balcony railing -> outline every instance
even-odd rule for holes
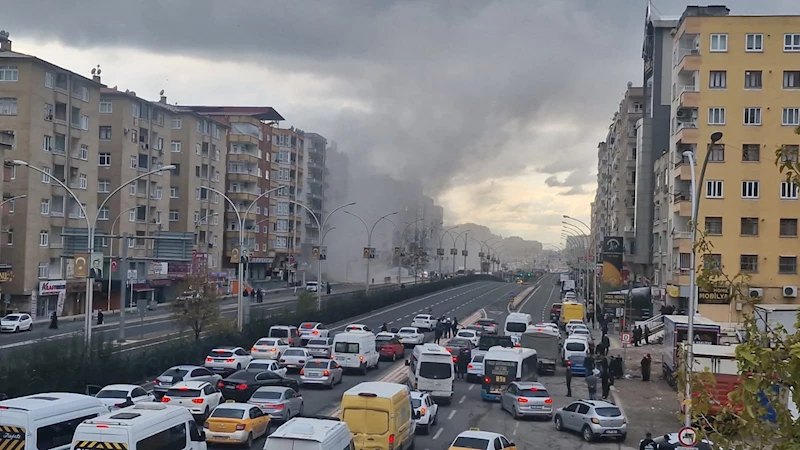
[[[673,67],[679,65],[683,58],[687,56],[700,56],[700,51],[696,48],[678,48],[675,54],[676,56],[675,60],[673,63]]]
[[[675,231],[674,234],[674,238],[677,239],[691,239],[691,232],[687,231]]]

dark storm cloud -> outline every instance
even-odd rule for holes
[[[575,188],[590,181],[584,176],[594,164],[597,143],[620,99],[627,80],[640,85],[644,1],[614,0],[512,0],[489,2],[482,0],[342,0],[230,1],[192,0],[154,1],[82,0],[76,3],[51,0],[8,0],[2,8],[0,28],[7,28],[16,39],[57,40],[76,48],[109,47],[134,47],[148,51],[195,56],[211,60],[247,61],[279,72],[312,74],[332,81],[339,95],[350,97],[367,106],[368,111],[344,108],[335,112],[276,106],[294,125],[318,131],[338,141],[342,149],[401,177],[419,179],[433,195],[451,186],[517,174],[531,167],[548,174],[571,172],[563,182],[555,178],[556,185]],[[800,13],[800,2],[789,0],[758,2],[739,0],[727,2],[734,13]],[[573,132],[558,134],[537,129],[534,125],[565,121],[580,124]],[[680,14],[687,2],[662,0],[654,2],[663,14]],[[229,89],[250,89],[232,84]]]
[[[566,178],[561,182],[556,175],[552,175],[545,180],[545,184],[550,187],[580,187],[583,185],[588,184],[595,180],[595,178],[588,170],[574,170],[568,174]]]

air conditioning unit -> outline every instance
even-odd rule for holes
[[[783,286],[783,296],[789,298],[796,298],[798,295],[798,287],[796,286]]]
[[[693,109],[686,107],[679,107],[676,111],[676,120],[683,122],[691,122],[693,119]]]
[[[748,296],[751,298],[759,298],[763,297],[763,289],[761,288],[749,288],[748,292]]]

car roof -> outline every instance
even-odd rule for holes
[[[421,399],[430,394],[426,392],[415,391],[411,391],[411,397],[415,399]]]
[[[190,371],[196,369],[204,369],[203,367],[194,365],[176,365],[178,366],[173,366],[163,372],[165,372],[171,370],[186,370]]]
[[[133,389],[141,387],[141,386],[130,384],[111,384],[113,385],[108,385],[102,388],[101,390],[107,390],[105,389],[114,390],[133,390]]]
[[[619,408],[617,405],[606,401],[600,400],[588,400],[582,399],[577,401],[578,402],[586,404],[592,407],[599,408],[608,407]]]
[[[457,334],[461,333],[462,332],[466,332],[464,331],[475,334],[477,332],[473,329],[469,329],[465,328],[464,329],[460,329]]]
[[[211,352],[222,351],[235,351],[239,349],[241,349],[241,347],[223,346],[225,347],[216,347],[211,350]]]
[[[546,391],[547,389],[543,384],[538,382],[522,381],[517,381],[512,383],[516,384],[519,388],[524,389],[530,389],[534,388],[538,390],[541,390]]]
[[[274,328],[280,329],[287,328],[297,328],[296,326],[290,325],[275,325],[270,327],[271,329]]]
[[[395,333],[387,332],[380,332],[376,334],[376,337],[380,336],[389,337],[395,337],[396,335]]]
[[[417,331],[420,329],[416,327],[406,326],[404,327],[402,327],[399,329],[400,331],[405,330],[413,330]]]
[[[457,435],[457,437],[469,437],[474,438],[485,439],[490,441],[495,438],[503,436],[502,434],[494,432],[486,431],[471,430],[467,430],[462,432]]]
[[[284,386],[263,386],[259,388],[254,392],[283,392],[287,389],[292,389]]]
[[[214,409],[231,409],[243,411],[247,411],[254,407],[254,405],[246,403],[221,403]]]
[[[191,389],[199,389],[211,383],[205,381],[191,380],[189,381],[182,381],[174,384],[170,389],[177,389],[175,388],[185,387]]]

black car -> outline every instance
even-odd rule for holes
[[[472,350],[474,347],[472,341],[467,339],[459,338],[454,338],[449,341],[446,347],[453,357],[457,357],[461,355],[466,356],[467,361],[471,360]]]
[[[226,400],[233,400],[239,403],[246,403],[255,391],[261,387],[268,386],[279,386],[291,388],[298,392],[300,391],[300,385],[298,381],[294,379],[285,377],[270,371],[264,371],[260,369],[246,369],[235,372],[219,382],[218,387]]]
[[[498,346],[509,348],[513,348],[514,344],[510,336],[488,335],[481,335],[478,342],[478,349],[482,351],[488,351],[491,347]]]

